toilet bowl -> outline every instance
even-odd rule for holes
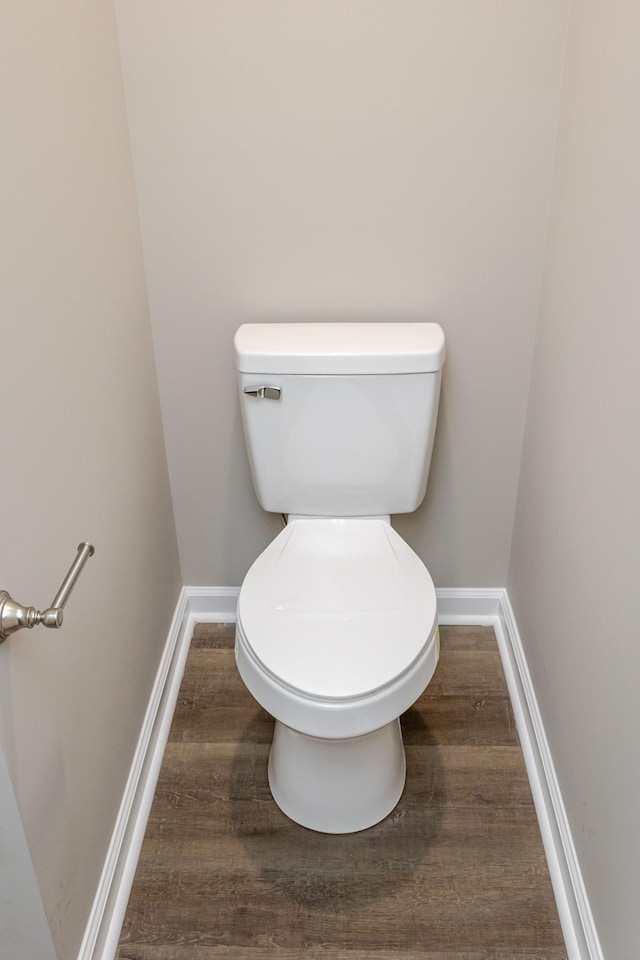
[[[423,693],[439,659],[435,588],[424,564],[391,526],[388,517],[354,518],[318,518],[290,517],[287,526],[255,561],[243,583],[239,597],[236,636],[236,659],[240,673],[251,694],[277,720],[269,763],[269,782],[275,801],[291,819],[312,829],[334,833],[351,832],[369,827],[387,815],[399,800],[405,781],[405,759],[398,717]]]
[[[405,782],[405,759],[399,717],[424,691],[436,667],[439,649],[434,585],[424,564],[391,526],[390,515],[414,511],[424,498],[432,453],[445,348],[444,335],[437,323],[289,323],[243,324],[234,339],[241,413],[252,479],[259,502],[265,510],[288,516],[286,527],[253,563],[242,584],[238,602],[235,660],[247,688],[276,721],[268,771],[273,798],[290,818],[311,829],[338,834],[365,829],[387,816],[397,803]]]

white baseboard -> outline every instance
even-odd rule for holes
[[[189,612],[197,622],[222,623],[227,622],[231,623],[236,621],[236,615],[237,599],[240,591],[240,587],[185,587],[184,590],[188,599]]]
[[[197,621],[220,622],[235,622],[238,588],[194,588],[184,587],[180,594],[155,680],[104,866],[77,960],[112,960],[115,955],[147,822],[181,683],[194,625]]]
[[[503,589],[499,613],[494,626],[531,787],[569,960],[604,960],[602,951],[587,896],[567,816],[517,624],[507,591]]]
[[[194,624],[198,622],[235,622],[238,587],[184,587],[168,635],[110,845],[78,960],[113,960],[116,950],[183,673]],[[486,624],[494,627],[508,685],[542,835],[569,960],[603,960],[557,780],[518,629],[506,589],[439,589],[437,595],[440,624]]]
[[[483,588],[471,589],[449,588],[437,588],[436,592],[439,623],[443,625],[473,624],[480,625],[492,625],[499,613],[502,595],[504,591],[500,588]]]
[[[569,960],[604,960],[585,889],[551,754],[525,656],[522,642],[508,594],[505,588],[467,590],[446,588],[436,590],[440,624],[492,624],[496,636],[529,778]]]

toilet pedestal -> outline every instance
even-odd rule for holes
[[[305,827],[321,832],[339,834],[363,830],[377,823],[391,812],[399,800],[404,789],[406,764],[399,718],[377,730],[360,737],[340,740],[315,738],[293,730],[276,720],[273,742],[269,758],[269,784],[276,803],[289,818]]]

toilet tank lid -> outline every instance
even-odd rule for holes
[[[441,327],[435,322],[377,322],[355,323],[319,322],[315,323],[250,323],[239,326],[234,339],[237,369],[244,373],[267,374],[301,374],[329,375],[425,373],[438,371],[445,360],[445,338]]]

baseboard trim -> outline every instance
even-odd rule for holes
[[[180,685],[195,622],[235,622],[239,587],[184,587],[178,602],[157,673],[105,864],[77,960],[110,960],[114,959]],[[515,617],[505,588],[467,589],[437,589],[439,623],[444,624],[484,624],[494,626],[528,772],[568,954],[569,960],[604,960],[584,886],[543,725]]]
[[[503,590],[499,588],[481,588],[471,589],[449,588],[437,588],[436,592],[439,623],[443,625],[471,624],[486,625],[492,625],[499,613]]]
[[[192,616],[197,618],[199,622],[228,623],[236,622],[237,599],[240,591],[240,587],[192,587],[186,586],[184,590],[188,600],[189,611]]]
[[[531,787],[569,960],[605,960],[602,951],[586,891],[554,765],[527,663],[520,634],[507,591],[503,589],[500,601],[500,608],[494,626]]]
[[[154,683],[100,880],[77,960],[112,960],[115,955],[145,830],[182,678],[193,627],[193,618],[190,612],[188,592],[183,587],[176,607]]]

